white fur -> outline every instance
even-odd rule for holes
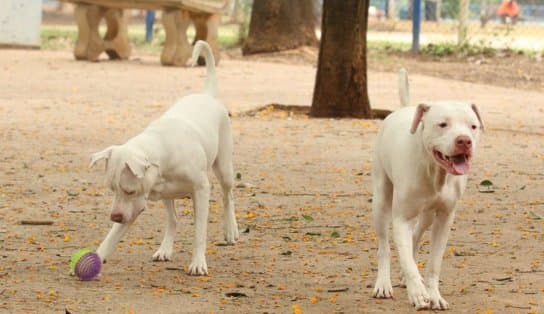
[[[193,244],[193,256],[188,272],[194,275],[207,274],[207,265],[205,257],[210,188],[208,172],[212,168],[222,187],[224,208],[224,235],[227,243],[235,243],[238,237],[237,223],[235,218],[233,197],[232,138],[229,118],[226,109],[214,98],[217,88],[213,56],[207,43],[198,41],[192,53],[195,61],[203,48],[207,66],[208,76],[203,93],[192,94],[182,98],[158,119],[154,121],[141,133],[132,138],[122,145],[111,146],[91,157],[91,166],[101,159],[106,159],[106,182],[115,195],[110,218],[116,222],[104,241],[97,250],[102,260],[106,259],[140,213],[145,209],[147,200],[162,200],[166,206],[168,219],[164,238],[158,250],[153,256],[153,260],[169,260],[172,254],[176,228],[176,218],[174,200],[189,195],[193,201],[195,215],[195,238]]]
[[[409,106],[410,104],[409,86],[408,75],[406,70],[402,68],[399,72],[399,79],[398,77],[399,83],[398,81],[400,101],[402,107]]]
[[[393,222],[393,238],[398,250],[402,275],[407,287],[409,301],[418,309],[428,308],[444,310],[450,308],[439,292],[439,277],[442,259],[455,213],[454,205],[462,195],[466,185],[468,167],[447,168],[440,163],[435,155],[438,151],[444,156],[452,156],[461,152],[465,156],[473,156],[479,140],[480,131],[483,127],[476,107],[470,104],[451,102],[438,102],[433,104],[401,108],[386,118],[378,134],[374,153],[372,174],[373,182],[373,216],[378,242],[378,273],[373,295],[378,298],[392,298],[393,294],[390,272],[390,250],[388,236],[389,223]],[[431,235],[430,261],[427,265],[427,274],[425,282],[419,272],[417,264],[418,243],[424,231],[432,224]],[[409,102],[407,78],[405,71],[401,71],[399,79],[401,102],[404,106]],[[462,169],[461,174],[454,174],[455,170]]]

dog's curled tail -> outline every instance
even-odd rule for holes
[[[202,53],[204,57],[206,65],[207,71],[207,76],[204,89],[204,92],[214,96],[217,94],[217,80],[215,68],[215,60],[211,49],[208,43],[199,39],[194,46],[192,53],[192,66],[196,66],[198,58]]]
[[[409,84],[407,71],[403,68],[401,68],[399,72],[399,77],[398,81],[399,89],[399,93],[401,106],[405,107],[410,105]]]

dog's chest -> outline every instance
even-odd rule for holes
[[[184,197],[191,193],[194,189],[192,184],[188,182],[178,181],[173,182],[171,181],[162,181],[153,186],[152,190],[149,194],[149,199],[154,201],[164,199],[179,199]]]
[[[443,185],[437,187],[438,189],[428,195],[428,204],[433,204],[429,207],[440,208],[453,208],[458,199],[462,196],[466,182],[464,179],[458,178],[453,178],[454,180],[446,180]]]

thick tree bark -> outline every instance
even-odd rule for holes
[[[426,0],[424,1],[425,9],[425,19],[429,21],[440,21],[441,0]]]
[[[315,32],[314,0],[255,0],[252,11],[248,37],[242,49],[244,55],[250,54],[281,51],[295,48],[306,45],[317,45],[317,40]]]
[[[314,91],[311,115],[317,117],[347,117],[368,118],[372,116],[369,100],[367,86],[366,39],[369,0],[325,0],[323,10],[322,33],[315,87]]]
[[[397,20],[397,13],[396,4],[396,0],[389,0],[386,2],[387,14],[387,18],[391,20]]]

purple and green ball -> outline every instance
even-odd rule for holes
[[[71,270],[80,280],[85,281],[91,280],[99,274],[101,270],[102,262],[98,254],[87,249],[76,252],[72,257],[71,264]]]

